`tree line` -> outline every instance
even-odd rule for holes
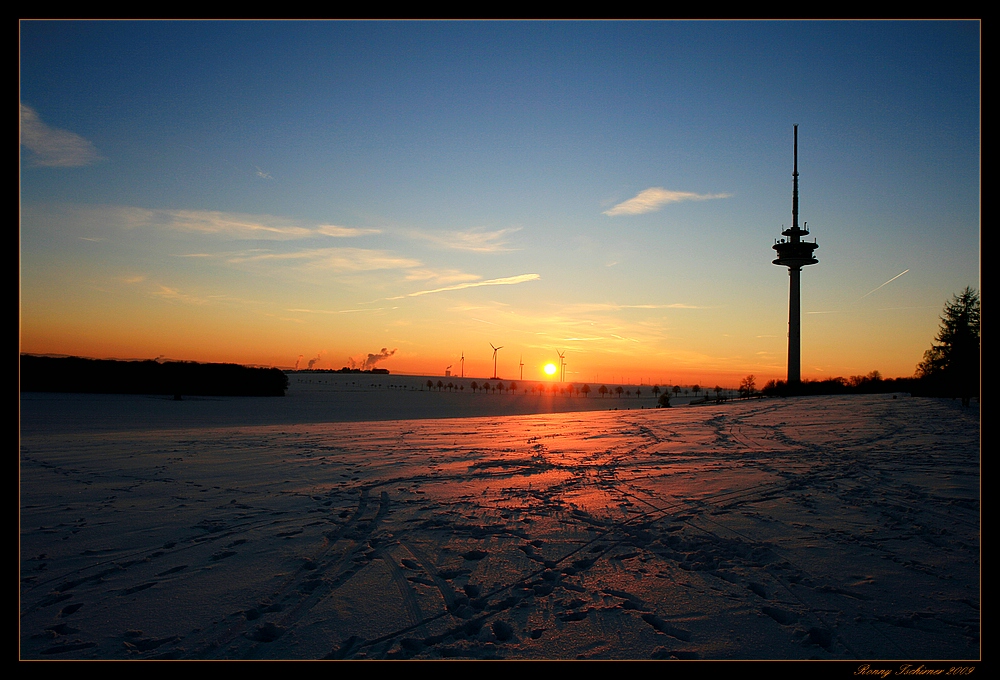
[[[76,357],[53,357],[20,355],[20,391],[25,392],[48,392],[150,394],[214,396],[283,396],[288,387],[288,377],[278,368],[256,368],[232,364],[145,360],[137,361],[101,360]]]

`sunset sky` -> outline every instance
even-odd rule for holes
[[[770,247],[791,222],[792,125],[799,124],[800,215],[819,242],[818,263],[802,273],[802,377],[818,378],[880,371],[885,377],[911,375],[936,333],[943,303],[980,279],[980,23],[968,21],[852,22],[88,22],[27,21],[20,23],[20,350],[105,358],[156,358],[338,368],[384,349],[397,351],[377,365],[395,373],[442,374],[464,354],[466,376],[492,376],[492,344],[500,346],[498,373],[509,378],[543,379],[542,366],[564,351],[567,381],[732,384],[750,372],[762,381],[785,376],[788,276]]]

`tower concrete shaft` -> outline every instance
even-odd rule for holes
[[[800,349],[801,335],[800,312],[800,283],[801,267],[789,267],[790,286],[789,293],[789,308],[787,366],[787,382],[791,384],[800,382],[801,378],[800,366],[801,362]]]
[[[800,346],[801,342],[800,289],[801,267],[819,263],[812,253],[819,245],[814,241],[810,243],[801,240],[803,236],[807,236],[809,232],[807,228],[798,228],[798,184],[797,157],[797,124],[793,129],[793,176],[792,227],[781,232],[786,237],[776,241],[772,247],[779,254],[772,264],[789,267],[789,303],[787,380],[789,385],[801,382],[801,366]]]

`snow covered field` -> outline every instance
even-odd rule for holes
[[[980,425],[978,405],[963,410],[956,401],[885,395],[768,400],[657,410],[607,399],[590,412],[474,416],[520,396],[436,394],[375,387],[338,399],[295,388],[283,399],[165,399],[85,395],[22,395],[20,463],[20,653],[22,658],[177,659],[450,658],[569,659],[978,659],[980,655]],[[381,405],[378,422],[328,422],[352,404]],[[461,418],[429,419],[434,410]],[[400,412],[410,420],[384,420]]]

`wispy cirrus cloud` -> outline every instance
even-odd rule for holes
[[[601,311],[617,311],[625,309],[705,309],[705,307],[681,303],[659,304],[627,304],[605,303],[576,303],[563,308],[568,312],[573,313],[600,312]]]
[[[380,233],[379,229],[345,227],[329,224],[308,226],[287,218],[269,215],[254,215],[216,211],[192,210],[148,210],[144,222],[150,226],[216,235],[224,237],[275,240],[289,240],[323,236],[335,238],[352,238]]]
[[[157,284],[154,290],[147,291],[150,295],[169,302],[177,302],[194,305],[223,304],[255,305],[260,304],[256,300],[238,297],[223,293],[219,294],[199,295],[188,292],[177,287]]]
[[[295,313],[326,314],[344,314],[362,312],[373,312],[380,311],[384,308],[355,308],[339,310],[307,309],[309,308],[294,308],[286,310]]]
[[[51,205],[27,210],[33,219],[61,225],[72,225],[87,232],[112,229],[132,231],[146,229],[161,232],[185,233],[225,240],[259,240],[286,241],[313,238],[355,238],[382,233],[380,229],[347,227],[326,223],[315,223],[267,214],[248,214],[224,211],[175,209],[150,209],[132,206],[114,205]]]
[[[193,295],[183,292],[177,288],[159,285],[158,289],[151,292],[151,294],[165,300],[190,304],[202,305],[208,302],[208,298]]]
[[[630,337],[624,337],[614,333],[609,334],[615,338],[619,340],[636,343],[641,342],[638,339]]]
[[[314,248],[285,253],[269,252],[230,256],[227,261],[231,263],[263,262],[268,261],[283,261],[300,262],[307,267],[352,272],[386,269],[407,269],[421,266],[420,261],[409,258],[397,256],[387,251],[355,248]]]
[[[315,228],[316,233],[326,236],[341,238],[350,238],[381,233],[381,230],[370,228],[353,228],[326,224],[328,225],[320,225]]]
[[[290,220],[267,215],[248,215],[218,211],[184,210],[148,210],[148,224],[155,227],[240,238],[277,239],[288,239],[305,238],[316,234],[315,229],[298,225]]]
[[[149,226],[236,238],[246,238],[280,240],[308,238],[318,236],[337,238],[350,238],[381,233],[379,229],[345,227],[329,224],[308,226],[291,219],[270,215],[253,215],[220,211],[192,210],[152,210],[134,209],[131,220],[132,226]]]
[[[481,230],[449,231],[430,232],[418,230],[412,230],[407,232],[410,237],[431,242],[440,247],[448,249],[482,253],[508,252],[516,249],[509,247],[506,239],[508,235],[519,231],[521,227],[515,227],[491,231]]]
[[[415,297],[435,293],[485,286],[508,285],[514,285],[535,280],[540,279],[540,274],[524,274],[514,276],[481,281],[462,283],[433,289],[418,291],[404,295],[387,298],[389,300],[401,299],[407,297]]]
[[[88,165],[102,159],[90,141],[75,133],[49,126],[42,121],[34,109],[21,103],[20,108],[20,130],[21,144],[34,153],[33,164],[37,166],[52,167],[78,167]]]
[[[444,270],[414,269],[407,272],[406,276],[406,280],[411,281],[427,281],[442,285],[470,282],[481,280],[481,276],[452,269]]]
[[[661,187],[652,187],[642,191],[632,198],[616,205],[603,213],[608,216],[631,215],[641,214],[656,211],[668,204],[686,201],[697,201],[726,198],[732,195],[723,193],[715,194],[700,194],[689,192],[667,190]]]

